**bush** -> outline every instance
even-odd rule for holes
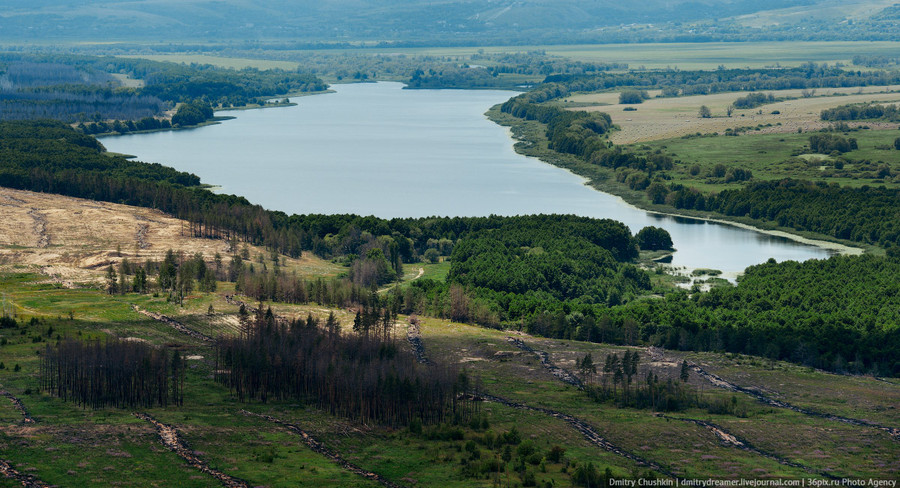
[[[640,230],[636,236],[639,245],[642,250],[659,250],[672,249],[673,243],[670,234],[664,229],[652,226],[647,226]]]
[[[642,103],[645,99],[649,98],[648,94],[644,91],[632,90],[625,90],[620,93],[619,98],[619,104],[638,104]]]
[[[853,138],[847,138],[833,134],[818,134],[810,136],[809,141],[810,150],[816,153],[829,154],[833,152],[843,153],[858,149],[857,141]]]
[[[735,108],[744,109],[748,109],[755,108],[761,105],[774,102],[776,98],[771,94],[755,93],[751,93],[743,97],[737,98],[733,104]]]
[[[433,248],[428,248],[424,254],[424,258],[429,262],[433,264],[438,263],[440,255],[438,251]]]

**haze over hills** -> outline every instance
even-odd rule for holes
[[[896,15],[891,15],[892,0],[858,0],[839,2],[832,0],[652,0],[624,3],[608,0],[446,0],[435,2],[412,0],[251,1],[243,0],[98,0],[81,3],[59,0],[10,0],[0,5],[0,36],[8,41],[117,40],[216,41],[221,40],[277,40],[332,41],[381,40],[448,44],[482,42],[523,44],[545,42],[580,42],[674,40],[686,35],[697,40],[736,40],[745,35],[794,36],[833,27],[832,37],[849,38],[888,32],[896,26]],[[869,22],[874,24],[849,34],[845,27],[854,22]],[[809,22],[821,23],[816,29],[809,29]]]

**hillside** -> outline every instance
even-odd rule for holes
[[[382,2],[372,0],[246,2],[237,0],[149,1],[96,0],[75,6],[58,0],[47,0],[39,2],[11,1],[0,7],[0,30],[8,40],[25,41],[57,39],[205,41],[295,39],[310,41],[342,42],[360,40],[412,41],[438,45],[463,42],[524,43],[582,40],[608,36],[610,27],[615,36],[628,38],[632,23],[643,26],[636,39],[659,35],[670,36],[734,32],[730,29],[720,30],[720,21],[753,27],[784,23],[777,19],[809,19],[807,14],[828,9],[828,22],[837,26],[846,19],[830,0],[753,1],[749,0],[655,0],[629,4],[611,1],[565,0],[491,0],[426,2],[419,0],[397,0]],[[886,5],[871,0],[846,11],[846,15],[857,19],[879,15]],[[713,24],[717,29],[698,31],[681,23]]]

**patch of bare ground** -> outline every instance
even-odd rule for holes
[[[48,277],[48,281],[70,286],[79,283],[101,282],[104,269],[111,264],[116,265],[124,258],[134,261],[161,260],[169,249],[192,255],[198,253],[211,261],[217,252],[226,260],[231,251],[226,240],[198,238],[189,236],[187,223],[156,210],[49,194],[16,190],[0,187],[0,204],[3,214],[0,224],[0,265],[28,265],[39,268]],[[312,256],[304,256],[299,259],[283,257],[286,270],[309,275],[327,276],[339,273],[339,267]],[[264,249],[248,246],[252,256],[269,254]]]
[[[733,92],[669,98],[652,98],[638,105],[623,105],[618,103],[618,92],[579,95],[568,97],[568,101],[604,104],[596,106],[576,109],[581,110],[606,112],[621,129],[609,137],[614,144],[628,144],[679,137],[699,133],[724,133],[726,129],[771,124],[753,133],[796,133],[800,128],[804,131],[818,130],[832,124],[819,119],[822,110],[852,103],[871,102],[885,102],[892,103],[900,101],[899,85],[873,87],[825,88],[818,89],[813,97],[803,98],[802,90],[763,90],[759,91],[786,100],[749,109],[735,110],[729,118],[726,109],[738,98],[746,96],[747,92]],[[849,125],[867,125],[873,128],[897,128],[897,123],[865,121]],[[699,118],[699,108],[705,105],[710,109],[713,116],[709,118]],[[637,108],[635,111],[624,111],[625,107]]]

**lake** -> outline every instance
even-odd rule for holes
[[[469,216],[565,213],[623,221],[635,232],[650,224],[669,230],[677,250],[672,261],[672,266],[719,269],[732,277],[748,266],[773,258],[779,261],[827,257],[832,251],[737,227],[698,220],[663,216],[637,209],[617,197],[588,188],[582,178],[538,160],[516,154],[507,129],[490,122],[483,114],[488,108],[515,95],[510,91],[438,90],[404,90],[399,82],[333,85],[334,93],[294,98],[297,106],[226,112],[237,119],[196,129],[105,137],[101,141],[111,151],[136,155],[140,161],[157,162],[199,175],[203,182],[220,186],[219,191],[241,195],[265,207],[290,213],[352,213],[382,217]]]

